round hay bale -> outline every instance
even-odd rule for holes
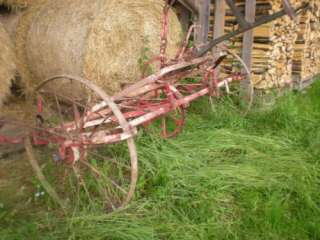
[[[11,40],[9,36],[5,30],[1,22],[0,25],[0,63],[1,61],[0,68],[0,107],[1,107],[6,97],[9,96],[10,92],[10,88],[12,83],[12,81],[15,77],[16,73],[16,66],[15,62],[16,60],[13,45]]]
[[[0,5],[3,5],[13,9],[22,9],[27,7],[31,5],[36,0],[0,0]]]
[[[162,23],[163,0],[137,0],[133,1],[121,0],[95,0],[91,1],[79,0],[57,0],[44,3],[32,7],[21,17],[17,32],[17,49],[21,67],[20,71],[28,89],[30,89],[43,80],[54,75],[65,74],[77,75],[91,80],[101,87],[109,94],[113,94],[121,89],[125,85],[135,82],[141,77],[141,67],[138,60],[146,57],[150,58],[159,54],[160,42],[160,35]],[[181,41],[182,29],[179,21],[174,12],[170,10],[169,23],[169,33],[167,54],[170,58],[174,56]]]
[[[0,17],[0,23],[4,24],[3,25],[3,26],[12,40],[13,44],[15,43],[16,33],[17,26],[19,22],[20,17],[22,13],[22,11],[18,11],[13,13],[7,14],[1,14]]]

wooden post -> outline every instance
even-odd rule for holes
[[[262,17],[258,19],[252,24],[245,28],[240,28],[232,32],[225,34],[225,35],[218,38],[212,40],[207,44],[203,47],[197,51],[194,52],[194,56],[199,57],[203,56],[215,46],[220,43],[238,35],[262,25],[268,23],[284,16],[288,14],[286,12],[285,10],[281,10],[273,14]],[[294,9],[297,14],[300,14],[305,11],[309,9],[309,3],[304,3],[298,7]]]
[[[215,5],[214,24],[214,39],[216,39],[224,35],[225,23],[225,14],[226,16],[225,1],[223,0],[215,0]]]
[[[249,24],[245,19],[239,9],[236,5],[234,1],[232,0],[226,0],[227,3],[233,14],[236,18],[241,27],[243,27],[244,28],[249,26]]]
[[[175,6],[177,13],[177,15],[181,23],[183,31],[186,35],[186,33],[188,30],[190,25],[191,15],[192,11],[188,8],[184,6],[186,5],[181,4],[181,2],[177,2]]]
[[[198,46],[206,44],[208,41],[208,36],[210,24],[210,10],[211,0],[195,0],[197,4],[198,8],[198,15],[196,21],[197,27],[196,25],[195,38],[195,44]]]
[[[214,7],[215,11],[214,16],[214,27],[213,34],[214,39],[216,39],[224,35],[226,10],[225,0],[215,0]],[[217,48],[213,48],[213,53],[215,57],[216,55],[216,59],[219,58],[219,51]],[[217,76],[219,73],[219,68],[217,68],[217,72],[216,70]],[[220,45],[222,44],[221,42]]]
[[[196,2],[198,1],[195,0],[179,0],[180,3],[186,8],[194,14],[198,14],[198,7]]]
[[[250,72],[251,72],[252,64],[252,54],[254,38],[253,30],[250,30],[244,33],[244,34],[242,50],[242,57],[244,61],[248,67]],[[256,8],[256,0],[246,0],[245,11],[245,15],[246,21],[250,23],[254,23],[255,22]],[[251,76],[246,79],[246,80],[242,81],[242,85],[241,87],[243,91],[244,95],[251,94],[250,92],[252,88],[250,78]]]
[[[293,7],[292,6],[288,0],[282,0],[284,10],[285,10],[288,15],[289,15],[291,19],[295,19],[296,15],[296,14]]]

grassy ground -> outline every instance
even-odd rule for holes
[[[320,239],[320,109],[320,82],[318,81],[306,94],[290,93],[278,99],[274,106],[262,110],[258,107],[244,119],[231,105],[219,104],[213,112],[206,104],[205,100],[193,105],[189,112],[188,122],[184,133],[174,140],[164,140],[152,134],[141,134],[138,139],[140,170],[139,186],[136,198],[127,209],[108,215],[92,210],[75,212],[73,217],[58,217],[49,212],[39,212],[22,216],[18,214],[13,214],[7,209],[0,212],[0,239],[111,239],[117,240],[162,239],[182,240],[193,239]]]

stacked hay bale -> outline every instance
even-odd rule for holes
[[[45,1],[41,0],[34,4],[20,17],[16,32],[16,44],[19,69],[27,90],[31,89],[41,81],[52,76],[62,74],[69,74],[84,77],[96,83],[109,94],[113,94],[126,85],[136,81],[141,78],[141,66],[139,66],[139,59],[159,55],[160,41],[160,34],[162,23],[162,14],[164,1],[154,0],[137,0],[133,1],[121,0],[96,0],[92,1],[78,0],[51,0]],[[174,12],[170,10],[169,19],[169,31],[167,55],[173,58],[181,42],[182,28]]]
[[[294,44],[298,36],[296,30],[298,23],[297,21],[291,21],[289,17],[286,16],[259,27],[254,30],[254,42],[252,56],[252,79],[256,89],[266,89],[279,87],[283,87],[292,83],[292,61],[294,50]],[[257,0],[256,15],[256,19],[268,15],[272,14],[282,9],[282,5],[281,0]],[[227,10],[225,31],[228,32],[233,31],[238,28],[238,24],[235,18],[232,14],[230,10]],[[236,49],[240,54],[242,47],[242,36],[235,37],[230,45]],[[245,4],[245,0],[236,0],[237,5],[242,11],[244,14]],[[300,1],[295,0],[290,2],[295,7],[302,3]]]
[[[295,47],[293,66],[293,71],[294,81],[299,84],[307,81],[320,72],[320,14],[320,2],[316,0],[309,1],[311,8],[311,10],[304,13],[301,17],[299,25],[298,34],[298,38],[296,42]]]
[[[16,60],[13,45],[9,36],[5,30],[2,24],[0,22],[0,63],[1,61],[0,68],[0,107],[1,107],[6,98],[6,97],[10,95],[10,89],[12,82],[15,77],[16,73],[16,63],[15,65]]]

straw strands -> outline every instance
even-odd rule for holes
[[[112,94],[120,90],[124,86],[140,79],[141,73],[140,58],[150,58],[158,54],[160,46],[160,34],[162,22],[162,13],[164,1],[152,0],[138,0],[134,1],[114,0],[105,1],[101,0],[88,1],[80,0],[59,0],[57,1],[41,1],[26,11],[20,19],[17,29],[17,52],[19,59],[19,68],[27,89],[31,89],[42,80],[57,74],[68,74],[85,77],[103,88],[107,93]],[[178,19],[174,12],[170,10],[169,21],[168,56],[173,57],[177,50],[182,38],[182,29]]]
[[[10,89],[12,81],[14,78],[16,74],[16,69],[14,49],[10,38],[4,28],[2,24],[0,22],[0,63],[1,61],[0,68],[0,107],[1,107],[5,99],[10,93]]]
[[[34,0],[0,0],[0,4],[3,5],[7,6],[7,7],[15,9],[20,8],[25,8],[27,7],[34,2],[36,1]]]

